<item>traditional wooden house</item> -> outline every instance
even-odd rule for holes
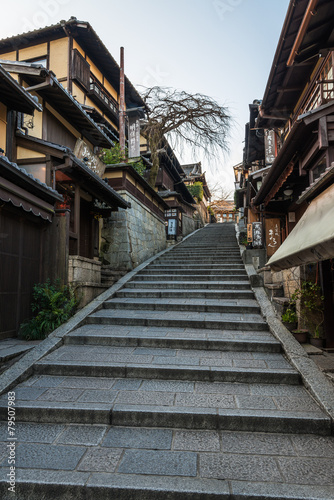
[[[167,203],[168,207],[165,213],[167,228],[167,238],[178,240],[192,232],[199,227],[198,220],[194,215],[196,210],[196,202],[184,183],[185,174],[174,152],[166,140],[163,150],[160,154],[160,166],[156,182],[156,188],[159,195]]]
[[[269,265],[273,271],[279,272],[275,279],[283,283],[286,296],[289,297],[301,280],[314,280],[320,285],[325,296],[325,319],[322,325],[327,348],[334,346],[334,278],[332,262],[334,255],[334,76],[334,12],[332,2],[325,0],[302,0],[298,2],[290,1],[287,13],[262,102],[257,103],[251,128],[257,133],[257,140],[250,145],[245,168],[248,172],[246,209],[249,222],[262,222]],[[249,133],[245,143],[251,142]]]
[[[199,200],[197,196],[197,202],[196,207],[201,224],[204,225],[210,222],[210,215],[208,211],[208,206],[210,202],[211,198],[211,194],[205,178],[205,172],[202,172],[202,167],[201,162],[197,162],[199,163],[182,165],[182,168],[185,174],[183,178],[184,182],[188,188],[196,183],[197,185],[202,187],[202,195]],[[191,193],[193,188],[190,188]]]
[[[4,68],[12,74],[37,99],[44,111],[32,119],[19,112],[11,121],[13,139],[9,153],[10,159],[47,184],[58,190],[65,198],[60,207],[67,222],[64,226],[67,236],[67,245],[61,249],[69,257],[63,273],[70,281],[83,286],[83,290],[89,292],[85,302],[101,290],[101,263],[99,259],[99,249],[101,229],[100,219],[109,215],[120,207],[125,209],[131,206],[102,179],[105,167],[96,154],[103,148],[111,147],[118,138],[118,109],[119,67],[89,24],[72,18],[66,23],[62,23],[0,41],[0,50]],[[140,97],[126,78],[127,106],[142,104]]]
[[[31,118],[42,111],[40,104],[26,91],[0,66],[0,339],[15,336],[21,323],[31,316],[30,306],[32,298],[32,290],[34,284],[50,278],[57,263],[57,248],[54,244],[59,222],[54,205],[63,201],[63,197],[56,191],[8,159],[12,151],[13,135],[12,123],[14,113],[23,113]]]
[[[220,200],[210,203],[210,207],[215,217],[217,223],[234,223],[238,222],[238,214],[235,208],[235,204],[233,200]]]

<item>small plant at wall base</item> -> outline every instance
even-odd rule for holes
[[[298,317],[296,313],[296,311],[289,307],[288,307],[284,313],[282,315],[282,321],[285,323],[297,323],[298,319]]]
[[[291,297],[291,302],[295,304],[300,300],[300,317],[301,319],[309,330],[313,338],[320,338],[321,332],[321,326],[324,321],[324,298],[320,286],[311,281],[304,281],[299,289],[298,287]]]
[[[71,317],[76,310],[78,304],[78,300],[72,287],[67,285],[63,285],[57,280],[52,284],[49,279],[43,284],[36,284],[33,288],[33,301],[31,307],[34,317],[30,320],[21,324],[19,334],[20,337],[26,340],[38,340],[46,338],[48,334],[57,328]]]

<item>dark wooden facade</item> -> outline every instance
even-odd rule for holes
[[[299,2],[290,2],[263,99],[250,105],[250,121],[246,130],[245,151],[243,167],[239,172],[239,184],[236,198],[238,207],[244,210],[246,223],[262,222],[264,242],[268,248],[268,228],[272,227],[273,220],[277,221],[279,239],[283,246],[288,236],[293,238],[294,229],[311,203],[334,183],[334,54],[331,50],[334,39],[334,18],[332,2],[325,0],[319,0],[315,11],[311,14],[308,0]],[[311,256],[305,257],[305,264],[300,271],[301,276],[308,277],[321,285],[325,298],[325,321],[324,328],[327,348],[334,346],[334,314],[333,273],[329,261],[321,257],[321,247],[313,249]],[[275,265],[275,270],[291,267],[287,262],[295,262],[295,266],[301,266],[297,256]],[[262,138],[257,141],[253,130]],[[275,262],[275,252],[270,262]],[[324,51],[320,50],[325,46],[330,49]]]

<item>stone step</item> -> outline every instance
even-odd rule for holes
[[[137,276],[148,276],[152,275],[159,276],[164,275],[175,276],[173,275],[182,276],[186,276],[188,277],[204,275],[207,276],[242,276],[244,279],[248,276],[245,270],[240,268],[238,269],[233,268],[231,269],[203,269],[200,266],[194,270],[195,269],[188,269],[184,267],[176,269],[165,268],[164,266],[160,266],[157,268],[150,269],[152,268],[145,269],[137,273]]]
[[[104,362],[95,363],[79,361],[49,361],[41,361],[34,365],[34,372],[38,374],[62,376],[89,377],[96,377],[133,378],[173,380],[217,382],[249,383],[260,384],[265,380],[267,384],[275,384],[298,385],[300,382],[300,374],[291,369],[277,369],[237,368],[220,366],[216,367],[176,365],[164,364],[152,364],[134,363],[124,365],[120,363]]]
[[[118,299],[112,299],[104,302],[102,306],[106,309],[148,310],[167,311],[187,311],[216,313],[260,313],[260,309],[256,301],[242,300],[236,301],[226,300],[225,303],[216,300],[190,299],[181,301],[177,299],[164,300],[162,299],[148,299],[120,298]]]
[[[182,270],[188,269],[196,271],[197,269],[214,270],[233,270],[235,269],[240,270],[244,270],[244,266],[242,263],[238,264],[208,264],[190,263],[184,262],[186,263],[182,263]],[[174,270],[172,269],[180,270],[180,265],[173,262],[171,263],[166,263],[152,264],[147,268],[151,270],[154,269],[169,269]]]
[[[164,328],[151,328],[139,333],[137,327],[128,327],[110,326],[106,327],[102,325],[85,325],[74,331],[68,334],[65,338],[65,345],[89,345],[123,347],[145,347],[152,348],[206,350],[206,351],[219,350],[228,352],[233,351],[237,352],[244,351],[260,353],[281,353],[281,344],[269,333],[262,332],[250,333],[232,331],[218,332],[213,330],[208,333],[196,330],[182,330],[174,329],[166,331]]]
[[[217,252],[207,253],[203,252],[197,253],[170,252],[160,257],[160,259],[169,259],[171,260],[176,259],[181,260],[185,260],[192,259],[190,260],[198,259],[202,261],[208,260],[209,261],[213,259],[220,260],[234,259],[240,261],[241,257],[240,253],[225,253]]]
[[[165,257],[165,258],[158,259],[154,261],[156,265],[176,265],[179,267],[185,265],[191,265],[196,266],[200,265],[203,266],[210,265],[226,266],[226,261],[225,263],[226,258],[221,259],[216,257],[206,258],[183,258],[185,259],[177,258],[169,258]],[[228,258],[228,265],[242,266],[244,268],[243,261],[239,258]]]
[[[174,276],[177,278],[177,281],[190,282],[192,283],[197,281],[224,281],[224,278],[226,278],[230,281],[245,281],[247,275],[243,274],[237,274],[229,275],[223,274],[217,276],[221,279],[218,280],[216,274],[211,275],[207,273],[205,275],[195,274],[197,275],[190,274],[190,275],[178,273],[174,275],[170,273],[171,274],[145,274],[141,272],[134,276],[133,281],[172,281]]]
[[[134,378],[121,378],[117,375],[82,374],[79,378],[67,371],[54,375],[37,370],[36,374],[25,383],[20,384],[16,390],[16,421],[63,423],[98,424],[112,424],[116,426],[168,427],[198,429],[222,429],[227,430],[301,433],[330,434],[330,419],[324,414],[302,386],[294,385],[284,386],[274,381],[270,384],[264,384],[256,378],[254,370],[250,370],[250,379],[233,384],[228,381],[209,381],[205,379],[159,378],[160,372],[154,379],[142,376]],[[4,421],[8,408],[6,398],[2,397],[0,401],[0,416]],[[42,363],[38,363],[39,369]]]
[[[200,430],[217,430],[245,432],[288,433],[314,434],[326,436],[331,434],[331,421],[321,410],[304,412],[258,409],[239,409],[221,408],[224,404],[218,396],[210,395],[205,400],[212,401],[220,399],[221,406],[217,407],[212,406],[202,407],[198,404],[194,406],[129,404],[116,404],[83,403],[52,401],[20,401],[16,413],[18,422],[28,422],[62,424],[69,422],[77,424],[111,424],[115,427],[123,426],[143,427],[148,428],[152,427]],[[174,397],[188,401],[192,399],[186,395],[176,393]],[[4,420],[6,409],[0,402],[0,415]],[[197,395],[193,400],[193,403],[202,401]],[[119,391],[125,400],[128,395],[123,391]],[[168,400],[169,393],[165,394],[164,400]],[[151,400],[160,398],[153,394]],[[226,398],[226,407],[231,400]],[[145,401],[145,395],[139,395]]]
[[[333,476],[331,466],[333,459],[333,437],[324,436],[277,433],[271,434],[231,431],[158,428],[118,427],[107,425],[92,425],[20,423],[18,427],[18,446],[22,452],[17,456],[18,462],[15,480],[15,493],[8,491],[8,468],[0,467],[0,495],[3,500],[77,499],[94,500],[249,500],[299,500],[304,499],[329,500],[333,498]],[[322,447],[329,451],[324,454],[319,451]]]
[[[251,290],[246,290],[242,291],[238,290],[227,290],[229,291],[220,290],[190,289],[186,291],[181,289],[182,290],[173,289],[167,290],[161,286],[161,290],[153,289],[154,290],[136,288],[134,289],[125,287],[114,295],[117,297],[140,298],[148,297],[146,298],[190,298],[213,299],[228,299],[232,300],[237,299],[253,299],[254,295]]]
[[[163,285],[158,281],[149,281],[135,280],[127,283],[126,287],[129,288],[152,289],[158,288],[171,289],[185,289],[190,290],[195,289],[199,289],[230,290],[239,290],[246,291],[251,289],[249,281],[239,281],[241,282],[223,280],[221,281],[197,281],[187,282],[178,280],[168,281],[164,281]]]
[[[86,321],[87,324],[123,325],[127,325],[189,328],[200,329],[237,330],[262,331],[267,331],[268,327],[266,323],[259,314],[236,314],[214,313],[200,313],[192,312],[191,314],[181,311],[147,311],[144,317],[140,311],[134,311],[103,309],[89,316]]]

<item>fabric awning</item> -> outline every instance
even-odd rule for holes
[[[267,264],[275,271],[305,264],[334,258],[334,185],[333,184],[313,200],[302,217],[287,238],[270,259]]]

